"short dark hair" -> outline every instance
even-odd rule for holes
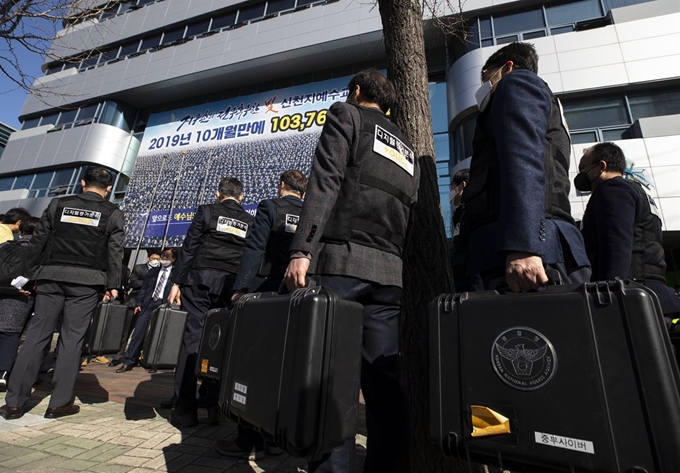
[[[172,257],[176,259],[177,259],[178,255],[178,250],[175,248],[165,248],[162,252],[169,251],[172,253]],[[162,253],[161,254],[162,256]]]
[[[38,217],[32,217],[32,216],[25,219],[22,219],[19,225],[19,230],[22,235],[32,235],[37,225],[40,220]]]
[[[111,173],[103,167],[90,167],[86,172],[83,178],[86,187],[94,187],[106,190],[107,187],[112,185],[113,179]]]
[[[224,197],[229,197],[236,198],[240,197],[243,193],[243,185],[239,179],[232,177],[224,177],[220,182],[218,188],[218,192]]]
[[[154,254],[159,255],[159,257],[161,253],[161,249],[159,248],[149,248],[145,251],[147,252],[147,257],[149,257]]]
[[[287,170],[281,175],[280,180],[284,185],[287,190],[297,193],[301,196],[305,193],[307,184],[307,178],[304,173],[298,170]]]
[[[626,161],[625,156],[621,148],[612,142],[601,142],[585,150],[590,156],[592,164],[601,161],[606,161],[608,170],[623,173],[626,168]]]
[[[15,224],[20,221],[22,221],[31,217],[31,215],[26,209],[22,208],[12,208],[5,213],[2,219],[2,224]]]
[[[390,80],[374,68],[359,71],[350,81],[348,85],[350,95],[357,84],[360,88],[360,93],[366,101],[378,104],[381,110],[385,113],[393,107],[396,101],[396,92]]]
[[[516,68],[528,70],[536,74],[538,73],[538,55],[533,45],[529,43],[519,42],[513,42],[495,52],[486,62],[482,70],[482,74],[487,70],[500,67],[509,61],[513,62]]]
[[[462,183],[463,182],[468,182],[469,180],[469,176],[470,174],[469,169],[464,169],[459,171],[453,176],[452,181],[451,180],[452,185],[458,185]]]

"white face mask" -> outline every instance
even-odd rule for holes
[[[160,260],[160,264],[165,268],[169,267],[172,263],[172,261],[168,260]]]
[[[491,93],[493,88],[493,84],[490,79],[489,81],[483,83],[480,87],[475,94],[475,98],[477,102],[479,110],[484,111],[491,97]]]
[[[147,263],[150,268],[154,268],[159,267],[161,263],[160,262],[159,260],[149,260],[148,263]]]

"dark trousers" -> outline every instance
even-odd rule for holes
[[[137,317],[132,336],[123,360],[124,363],[133,366],[137,364],[148,329],[150,318],[154,310],[161,306],[166,301],[162,298],[157,301],[151,300],[141,313]]]
[[[5,372],[10,372],[16,358],[20,341],[21,333],[0,332],[0,372],[7,371]]]
[[[134,307],[128,306],[126,317],[125,326],[123,332],[123,334],[120,351],[111,357],[110,357],[112,361],[124,362],[125,356],[127,350],[128,342],[135,326],[138,316],[134,315]]]
[[[31,396],[31,388],[36,381],[46,346],[51,340],[55,329],[63,313],[61,328],[58,346],[59,351],[52,380],[52,393],[48,408],[61,407],[73,401],[73,391],[80,364],[81,350],[91,317],[103,291],[104,287],[38,280],[36,291],[35,314],[26,331],[25,340],[17,357],[8,385],[6,404],[11,407],[24,406]]]
[[[227,307],[227,300],[222,295],[211,294],[207,286],[198,285],[196,286],[183,286],[181,298],[182,307],[187,313],[187,320],[175,374],[175,394],[177,398],[176,410],[181,414],[195,412],[198,407],[198,401],[196,397],[197,379],[195,372],[199,345],[206,314],[212,308]],[[206,400],[209,406],[217,406],[217,400],[219,396],[219,384],[206,379],[202,384],[201,394]]]
[[[344,299],[359,302],[364,306],[364,322],[362,356],[361,388],[365,399],[368,436],[367,441],[367,452],[363,472],[368,473],[396,473],[408,470],[408,450],[410,434],[409,421],[409,408],[405,378],[399,354],[399,315],[401,308],[401,288],[393,286],[384,286],[351,277],[337,276],[316,276],[317,284],[338,290]],[[309,464],[309,472],[355,473],[357,469],[355,453],[355,441],[351,438],[344,446],[319,460]]]

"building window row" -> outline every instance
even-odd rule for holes
[[[611,21],[605,17],[611,9],[636,4],[648,2],[654,0],[580,0],[557,4],[553,3],[534,7],[527,10],[482,16],[471,20],[467,33],[467,43],[465,48],[454,48],[454,61],[467,52],[478,48],[505,44],[517,41],[525,41],[541,37],[567,33],[596,26],[603,26]],[[591,22],[600,18],[601,22]]]
[[[293,12],[313,6],[334,2],[339,0],[272,0],[267,2],[246,5],[239,8],[221,12],[209,17],[188,22],[169,26],[160,31],[153,32],[143,37],[100,50],[94,50],[76,55],[59,62],[48,64],[45,69],[46,75],[73,68],[83,71],[106,64],[120,61],[126,58],[133,57],[183,43],[193,39],[212,35],[224,30],[236,28],[243,25]],[[85,60],[77,60],[85,56]]]
[[[673,115],[680,115],[680,89],[676,86],[661,88],[622,92],[580,98],[560,97],[566,121],[569,127],[572,144],[620,140],[638,138],[632,134],[632,125],[635,121],[643,118]],[[472,144],[477,114],[474,113],[461,121],[450,134],[451,144],[452,166],[472,155]]]
[[[63,129],[70,128],[93,123],[101,123],[117,127],[127,132],[131,131],[137,112],[137,110],[129,105],[113,101],[108,101],[101,103],[89,104],[76,108],[62,110],[25,120],[22,125],[22,130],[51,124],[55,126],[49,132],[59,131]]]
[[[0,191],[19,190],[29,190],[28,198],[49,197],[77,194],[82,191],[81,180],[90,166],[78,166],[54,170],[4,177],[0,176]],[[128,185],[129,177],[108,168],[114,179],[113,201],[122,202]]]

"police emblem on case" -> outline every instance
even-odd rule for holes
[[[219,325],[215,325],[211,330],[209,337],[208,343],[210,350],[214,350],[217,346],[219,342],[221,335],[221,329]]]
[[[491,352],[492,362],[494,369],[503,382],[519,390],[528,391],[539,389],[546,385],[553,376],[556,370],[557,359],[553,345],[546,337],[536,330],[526,327],[513,327],[500,334],[493,343]]]

